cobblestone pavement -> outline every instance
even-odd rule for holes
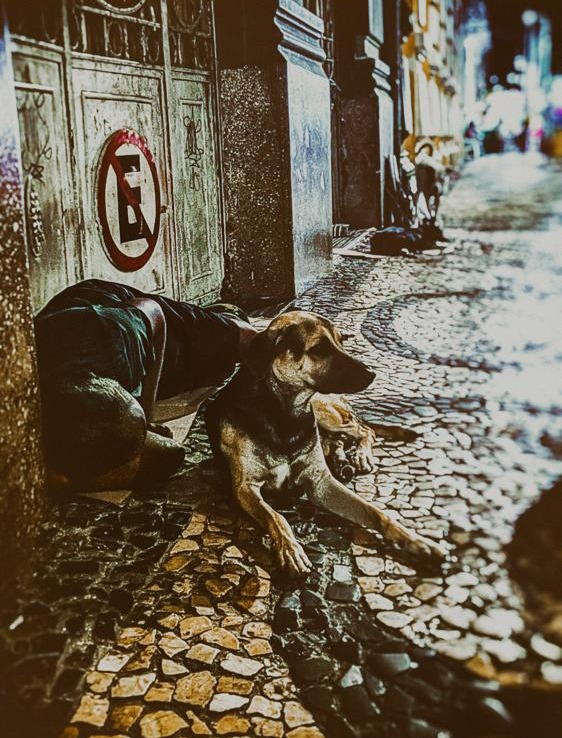
[[[356,257],[337,257],[333,273],[297,301],[296,306],[326,314],[347,334],[346,344],[378,372],[374,386],[351,400],[365,420],[404,424],[420,433],[413,443],[379,442],[377,470],[352,481],[355,491],[448,548],[449,559],[434,570],[389,548],[380,537],[345,524],[304,501],[284,500],[282,508],[316,567],[308,580],[295,583],[281,577],[266,539],[232,504],[225,484],[211,462],[205,433],[197,421],[188,439],[190,454],[184,470],[163,489],[139,491],[114,503],[83,499],[55,506],[29,573],[1,600],[1,737],[153,738],[219,735],[301,738],[421,738],[517,736],[559,738],[562,724],[562,584],[561,521],[562,433],[560,332],[562,252],[562,178],[560,169],[539,159],[509,155],[482,159],[469,166],[442,208],[451,243],[436,255],[375,259],[362,257],[359,237]]]

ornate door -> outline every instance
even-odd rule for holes
[[[38,308],[60,289],[78,279],[96,277],[129,283],[150,292],[161,292],[200,302],[217,297],[222,279],[222,216],[218,168],[213,29],[211,0],[46,0],[31,17],[13,0],[9,4],[9,20],[14,40],[14,64],[19,105],[23,164],[26,177],[26,227],[34,305]]]

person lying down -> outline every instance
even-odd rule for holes
[[[74,285],[55,296],[34,319],[42,409],[43,440],[49,487],[56,492],[91,492],[128,487],[137,483],[167,478],[182,466],[185,448],[171,439],[169,430],[152,422],[155,401],[219,385],[232,374],[256,332],[243,312],[234,306],[219,304],[204,308],[158,295],[148,294],[120,283],[97,280],[87,280]]]

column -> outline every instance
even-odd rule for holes
[[[341,52],[336,58],[336,65],[344,68],[339,74],[342,90],[339,103],[340,117],[340,144],[344,153],[340,163],[341,179],[340,183],[341,219],[355,227],[382,226],[387,218],[385,203],[385,180],[388,170],[388,160],[395,150],[395,132],[392,67],[383,58],[383,46],[387,47],[391,57],[396,54],[395,23],[389,22],[386,30],[384,18],[391,22],[395,17],[395,0],[389,0],[383,13],[383,0],[355,0],[344,8],[342,4],[336,6],[335,35],[342,34]]]
[[[324,71],[323,20],[292,0],[217,0],[216,18],[227,233],[225,296],[246,304],[290,298],[300,293],[325,273],[331,262],[330,85]]]

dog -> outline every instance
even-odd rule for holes
[[[447,238],[443,233],[440,227],[436,224],[435,219],[420,222],[420,226],[407,228],[392,226],[375,232],[370,238],[370,249],[372,254],[391,256],[405,255],[435,248],[437,242],[448,242]]]
[[[214,454],[227,461],[234,495],[244,511],[269,532],[281,565],[291,575],[303,575],[310,571],[311,563],[288,523],[261,495],[265,491],[279,493],[288,488],[303,492],[316,504],[349,521],[382,533],[391,541],[414,553],[440,559],[445,554],[437,544],[418,535],[390,517],[387,513],[361,498],[334,477],[328,466],[323,452],[312,402],[315,394],[353,393],[366,389],[376,376],[366,365],[345,351],[340,331],[326,319],[313,313],[290,311],[279,316],[250,343],[245,364],[209,405],[206,412],[206,424]]]

